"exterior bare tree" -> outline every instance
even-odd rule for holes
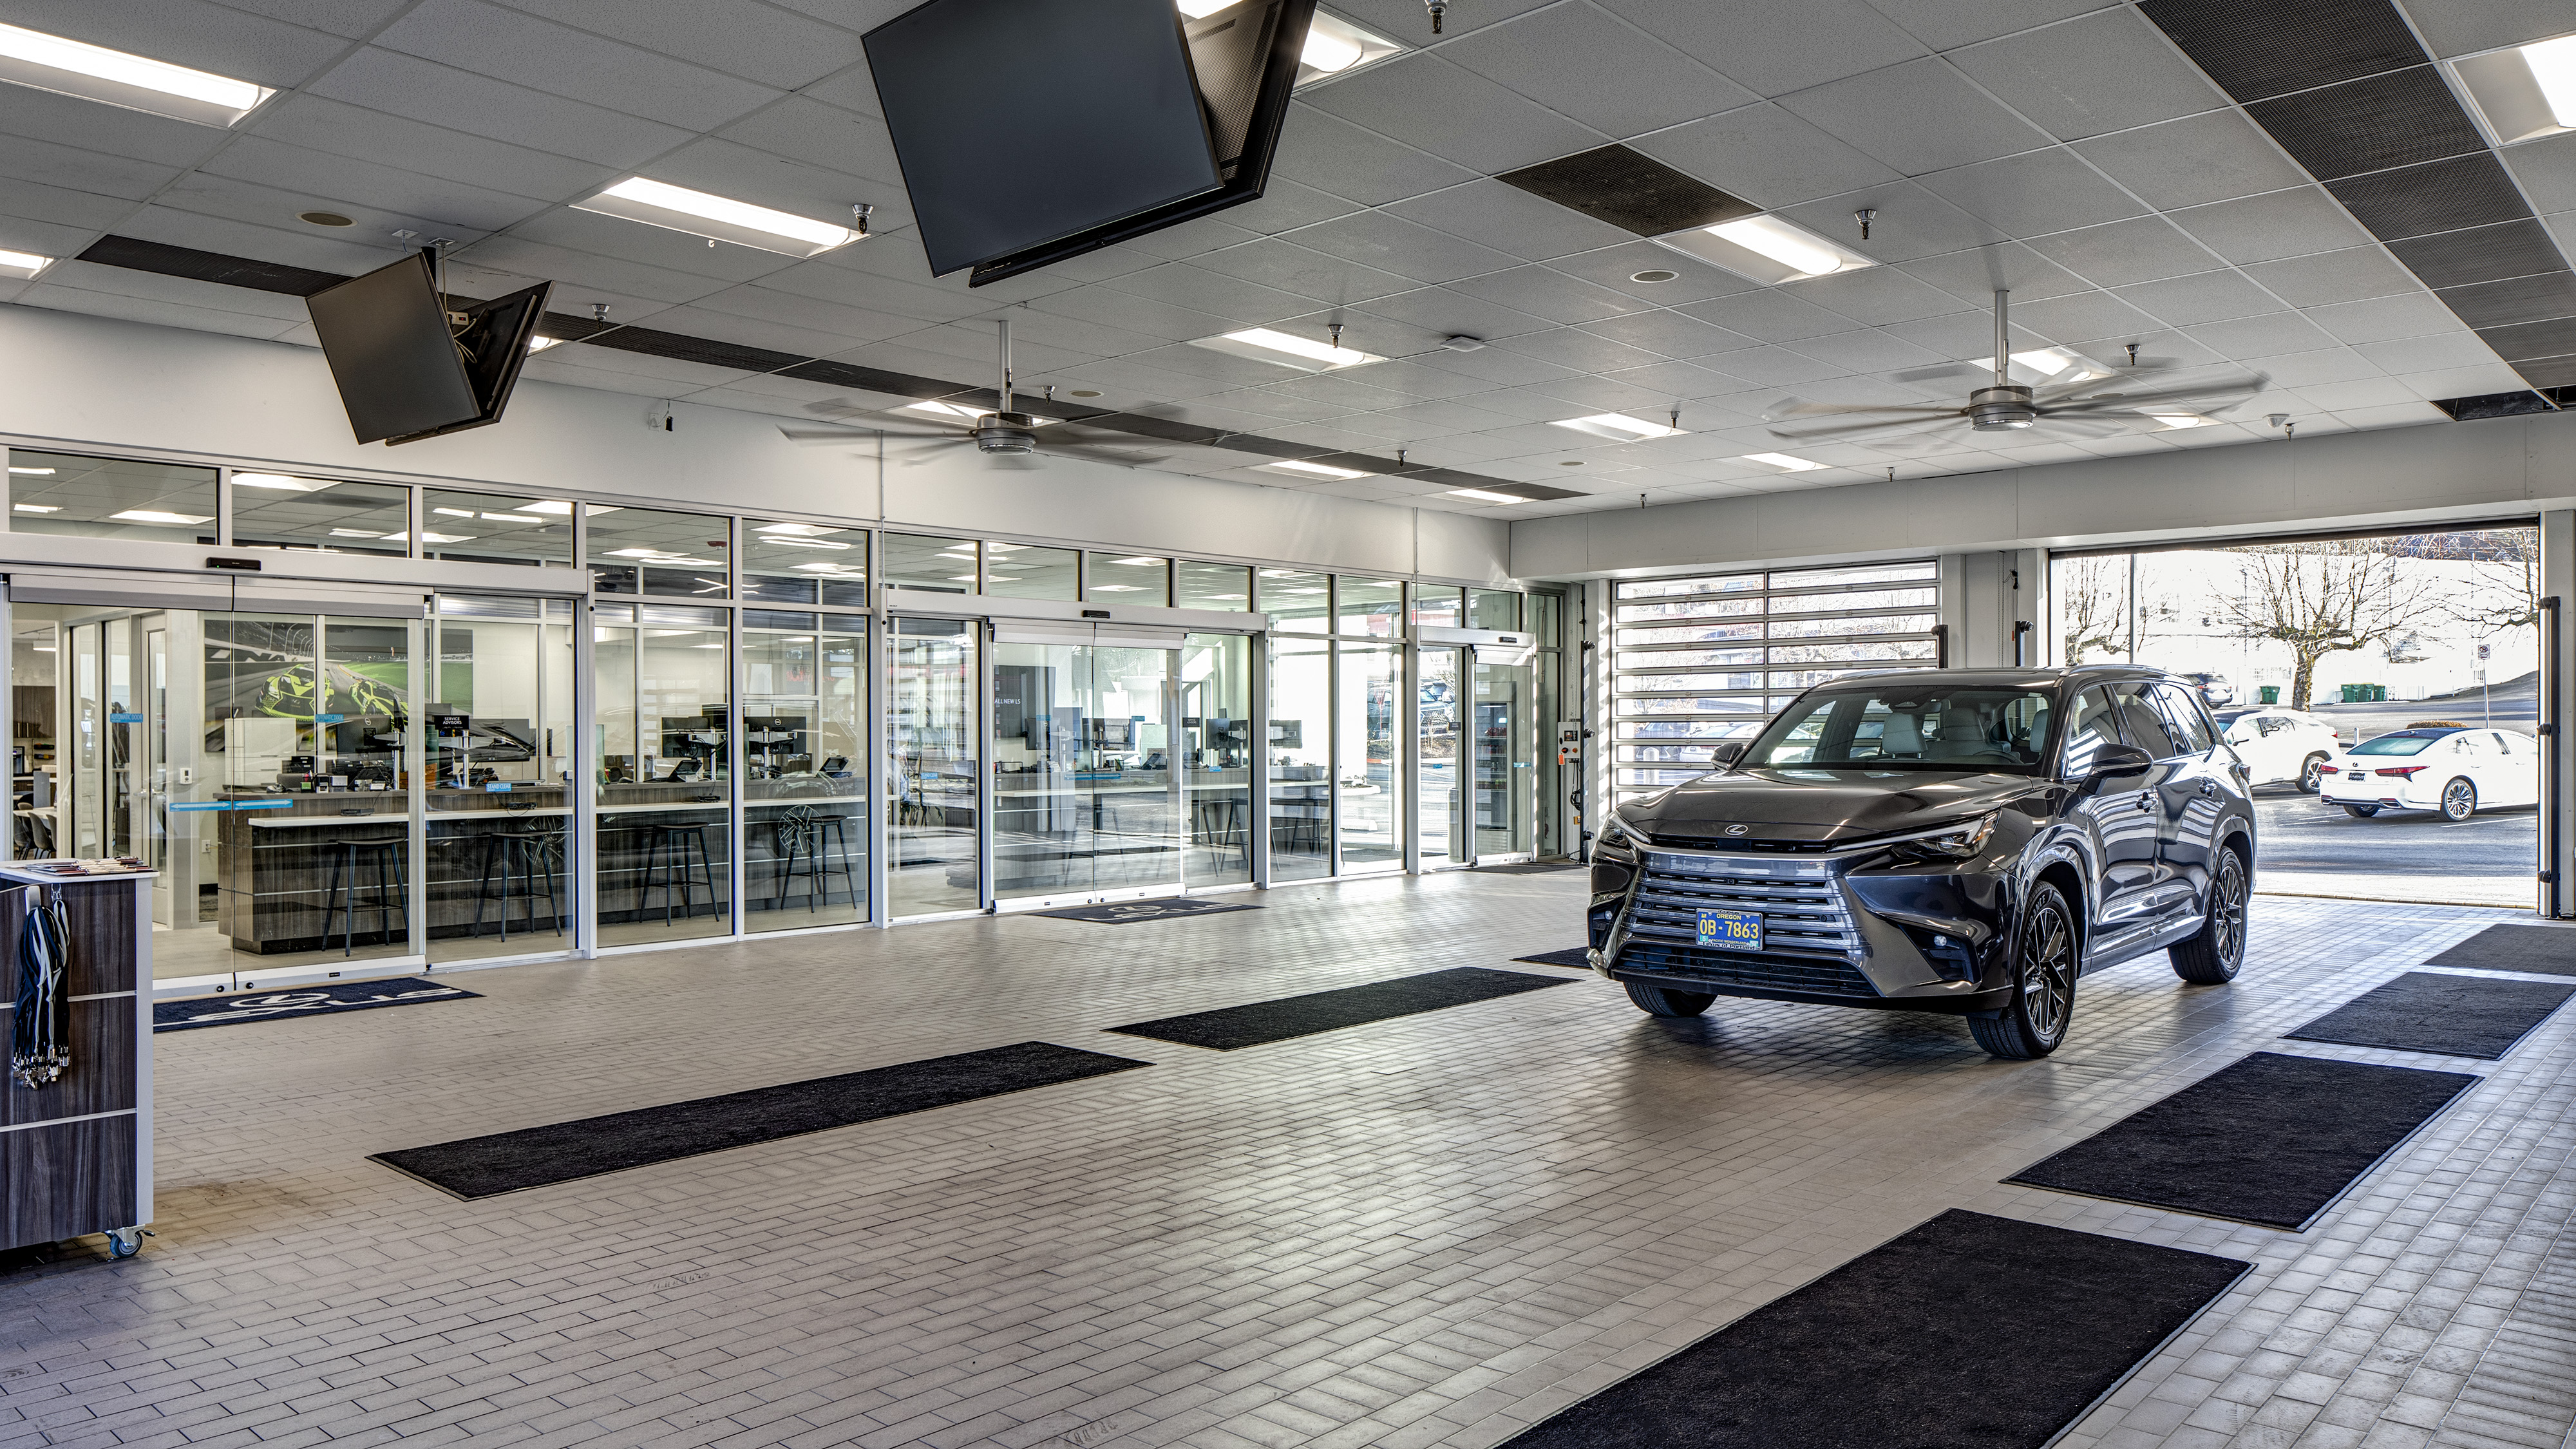
[[[2095,650],[2109,655],[2114,645],[2125,640],[2126,628],[2124,594],[2129,558],[2118,556],[2093,556],[2070,560],[2052,579],[2052,587],[2059,592],[2059,616],[2063,630],[2061,660],[2069,667],[2085,663]]]
[[[2404,568],[2387,540],[2363,539],[2240,547],[2231,550],[2243,559],[2245,586],[2237,597],[2218,601],[2221,614],[2241,636],[2280,642],[2291,651],[2295,665],[2288,707],[2308,709],[2317,663],[2329,654],[2355,651],[2396,638],[2441,604],[2438,580]]]
[[[2443,613],[2481,639],[2516,628],[2537,627],[2540,614],[2540,566],[2537,530],[2500,529],[2426,536],[2412,541],[2422,556],[2467,561],[2472,565],[2468,588],[2444,598]]]

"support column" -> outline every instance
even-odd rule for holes
[[[2571,740],[2566,713],[2571,664],[2576,664],[2576,630],[2570,630],[2569,606],[2576,598],[2576,511],[2554,510],[2541,514],[2541,607],[2540,732],[2543,761],[2537,909],[2544,918],[2565,918],[2576,914],[2576,842],[2571,839],[2571,807],[2576,807],[2576,740]]]
[[[2005,660],[2027,667],[2040,667],[2055,663],[2054,650],[2048,646],[2049,610],[2048,588],[2049,574],[2048,552],[2044,549],[2022,549],[2006,553],[2010,589]]]

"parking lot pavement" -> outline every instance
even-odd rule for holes
[[[2534,898],[2537,843],[2537,811],[2529,807],[2483,811],[2457,824],[2429,811],[2385,812],[2375,818],[2361,819],[2283,784],[2256,789],[2258,890],[2270,893],[2528,907]]]

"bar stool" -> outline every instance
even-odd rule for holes
[[[408,916],[403,884],[402,842],[398,839],[349,840],[339,839],[325,842],[323,848],[334,852],[330,881],[326,889],[326,917],[321,939],[327,942],[335,915],[343,916],[344,958],[353,953],[355,915],[361,910],[373,910],[377,916],[376,934],[388,934],[388,916],[399,915],[406,939],[408,935]],[[355,899],[362,867],[373,865],[373,900],[363,901]]]
[[[807,882],[804,895],[810,913],[828,902],[834,858],[825,854],[827,845],[837,849],[838,871],[854,905],[858,896],[846,838],[846,815],[818,815],[808,807],[792,807],[772,822],[777,834],[776,855],[780,864],[775,880],[774,906],[782,906],[789,893],[789,882],[801,875]]]
[[[1248,869],[1248,834],[1244,822],[1243,799],[1232,796],[1211,798],[1203,797],[1196,799],[1195,843],[1210,846],[1220,852],[1230,846],[1236,850],[1244,865]]]
[[[507,941],[510,903],[514,875],[523,887],[519,893],[526,902],[526,924],[534,927],[534,905],[541,886],[555,935],[562,935],[562,916],[555,883],[560,867],[563,834],[560,829],[515,828],[492,831],[483,835],[481,874],[474,921],[468,935],[479,937],[487,903],[494,898],[493,886],[497,866],[500,940]]]
[[[695,916],[694,888],[702,883],[709,891],[711,905],[720,902],[705,841],[706,824],[651,824],[640,827],[647,835],[645,871],[637,893],[636,914],[640,919],[648,909],[645,898],[658,886],[664,894],[665,925],[672,922],[672,892],[675,882],[680,890],[682,917]]]

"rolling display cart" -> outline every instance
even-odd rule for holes
[[[59,1079],[37,1089],[0,1077],[0,1250],[49,1243],[93,1233],[108,1234],[112,1257],[132,1256],[152,1215],[152,1138],[149,873],[65,877],[19,865],[0,865],[0,886],[27,886],[0,896],[0,971],[5,971],[13,989],[0,995],[0,1012],[12,1011],[20,936],[27,929],[29,896],[59,898],[66,917],[70,1063]]]

